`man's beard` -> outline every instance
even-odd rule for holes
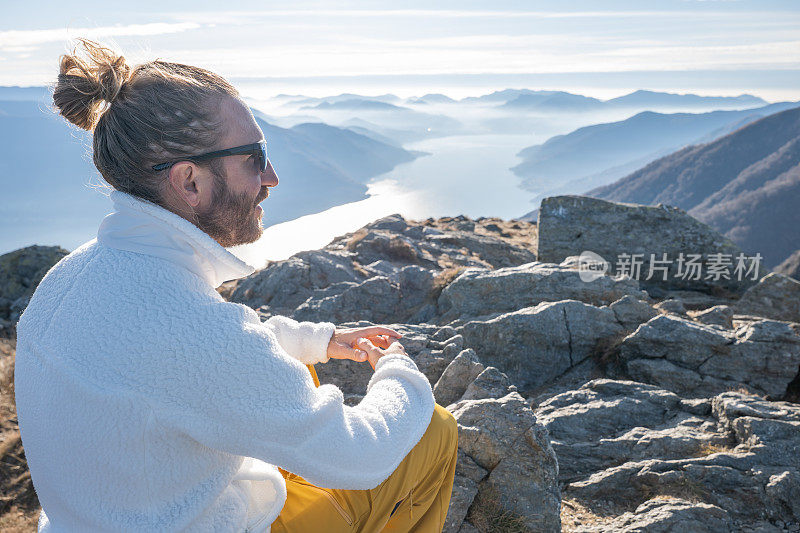
[[[214,188],[212,202],[207,211],[202,213],[197,212],[198,227],[217,241],[223,247],[227,247],[254,242],[260,238],[263,233],[262,218],[255,213],[256,206],[268,196],[268,188],[264,185],[255,199],[244,193],[234,193],[228,186],[223,176],[214,172]]]

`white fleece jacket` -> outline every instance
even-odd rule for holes
[[[332,323],[297,322],[282,316],[262,322],[250,307],[224,301],[215,289],[224,281],[243,277],[255,271],[191,223],[156,205],[117,191],[112,193],[115,211],[104,219],[96,236],[60,261],[45,275],[18,324],[15,385],[19,425],[33,483],[43,508],[39,520],[39,531],[267,531],[285,503],[286,485],[275,464],[321,486],[348,489],[371,489],[387,478],[426,431],[435,405],[429,382],[407,355],[389,355],[379,359],[363,400],[355,407],[344,405],[342,390],[329,383],[317,388],[304,364],[327,362],[326,347],[335,329]]]

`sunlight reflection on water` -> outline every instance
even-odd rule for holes
[[[398,213],[409,219],[421,220],[430,217],[453,216],[464,214],[471,217],[494,216],[509,218],[521,216],[535,207],[528,201],[532,194],[518,188],[519,179],[508,169],[517,161],[516,153],[524,147],[542,141],[542,135],[468,135],[431,139],[405,145],[405,149],[426,151],[431,154],[399,166],[389,172],[374,178],[368,186],[369,198],[331,208],[325,211],[268,227],[260,240],[252,244],[231,249],[236,255],[260,269],[267,260],[282,260],[300,251],[321,248],[337,236],[354,231],[368,223],[389,214]]]

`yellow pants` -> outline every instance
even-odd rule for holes
[[[391,532],[441,532],[447,515],[454,479],[457,457],[458,434],[455,419],[444,407],[436,404],[431,421],[424,435],[389,477],[376,487],[368,490],[347,490],[318,487],[299,476],[281,469],[287,484],[287,500],[280,514],[271,527],[271,533],[360,532],[366,533]],[[319,382],[313,365],[307,365],[317,387]]]

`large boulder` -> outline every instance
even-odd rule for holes
[[[560,495],[557,481],[558,467],[556,456],[551,447],[546,429],[538,423],[534,414],[521,395],[514,391],[503,397],[474,400],[463,400],[451,406],[450,410],[458,422],[459,436],[459,448],[479,466],[489,472],[488,477],[480,483],[475,501],[470,511],[470,521],[481,529],[479,522],[500,510],[513,518],[530,531],[551,532],[560,531]]]
[[[514,384],[522,390],[533,392],[596,353],[599,342],[621,335],[623,329],[612,310],[606,307],[596,307],[573,299],[554,302],[543,302],[533,307],[528,307],[483,321],[471,321],[459,328],[467,346],[474,348],[482,363],[496,367],[511,377]]]
[[[611,520],[605,521],[599,524],[582,525],[570,530],[576,533],[601,533],[610,532],[645,533],[734,533],[733,525],[729,515],[725,510],[713,505],[698,502],[676,497],[667,496],[654,498],[639,505],[634,512],[627,512]]]
[[[682,458],[660,457],[656,454],[642,458],[634,457],[567,484],[563,491],[564,496],[594,506],[608,505],[637,514],[648,514],[638,507],[654,497],[689,497],[694,501],[723,509],[731,519],[731,527],[733,531],[774,530],[774,524],[794,523],[798,527],[798,509],[796,495],[800,487],[800,457],[797,453],[797,436],[800,431],[800,406],[784,402],[771,402],[751,395],[735,392],[725,392],[713,398],[708,415],[699,415],[705,422],[694,434],[675,435],[676,438],[703,440],[703,433],[728,435],[729,441],[724,445],[711,443],[701,446],[699,450]],[[608,527],[607,531],[628,531]],[[701,518],[700,528],[708,522]]]
[[[385,276],[375,276],[359,283],[345,282],[317,291],[297,308],[292,317],[298,320],[309,321],[330,321],[336,323],[363,320],[377,323],[386,322],[400,322],[405,317],[398,313],[401,299],[400,286]]]
[[[447,406],[460,400],[469,385],[484,371],[485,367],[478,359],[473,349],[469,348],[459,353],[444,370],[441,376],[434,386],[433,390],[436,402],[443,406]]]
[[[657,385],[683,395],[698,396],[711,396],[729,390],[740,388],[775,399],[780,399],[786,394],[788,386],[797,375],[800,367],[800,337],[787,323],[766,320],[744,323],[735,332],[704,325],[673,315],[658,315],[621,341],[619,349],[620,360],[629,376],[635,380]]]
[[[379,220],[356,231],[335,239],[325,248],[346,250],[352,253],[355,261],[363,265],[384,261],[401,266],[413,264],[431,268],[445,268],[455,265],[496,268],[518,265],[535,260],[534,225],[517,221],[510,223],[497,220],[497,223],[484,219],[472,220],[464,216],[429,219],[421,223],[405,220],[399,215],[393,215]]]
[[[733,242],[705,224],[693,218],[681,209],[661,204],[654,206],[611,202],[585,196],[567,195],[546,198],[542,200],[538,218],[538,261],[559,263],[570,256],[578,256],[587,251],[592,252],[609,263],[609,270],[615,274],[622,272],[624,264],[631,265],[641,260],[640,274],[626,267],[625,273],[638,280],[653,296],[660,297],[666,290],[687,289],[713,293],[723,291],[739,294],[755,283],[767,271],[759,262],[755,270],[746,276],[747,270],[734,273],[738,255],[742,252]],[[702,256],[702,267],[699,275],[693,271],[678,272],[680,253],[687,259],[691,253]],[[745,268],[750,266],[751,260],[743,256]],[[719,273],[711,264],[721,265]],[[727,280],[723,274],[727,270]],[[650,274],[651,264],[654,268]]]
[[[459,318],[466,318],[517,310],[526,307],[534,306],[542,302],[572,299],[596,305],[609,304],[626,295],[647,299],[647,295],[639,289],[637,281],[627,278],[616,278],[609,276],[600,276],[593,280],[585,281],[576,269],[554,264],[533,262],[518,266],[491,270],[468,268],[442,290],[438,300],[443,322]]]
[[[730,306],[724,305],[718,305],[699,311],[688,311],[688,315],[696,321],[702,324],[718,326],[724,329],[732,329],[734,312]]]
[[[627,295],[612,303],[609,307],[613,312],[620,324],[626,329],[635,329],[641,324],[651,319],[660,313],[652,306],[630,295]]]
[[[14,326],[27,305],[37,286],[47,272],[59,261],[70,252],[57,246],[44,246],[34,245],[7,253],[0,256],[0,335],[6,336],[12,335]]]
[[[800,281],[784,275],[773,272],[761,279],[759,283],[746,291],[739,301],[735,304],[734,309],[737,314],[751,315],[784,321],[800,322]]]
[[[285,260],[272,263],[265,268],[239,281],[229,298],[232,301],[245,304],[255,308],[267,307],[269,314],[290,315],[316,291],[337,284],[349,283],[357,284],[369,276],[357,268],[347,252],[323,250],[299,252]]]
[[[535,411],[537,418],[548,430],[553,448],[559,459],[559,478],[564,483],[577,481],[598,472],[629,461],[651,458],[676,459],[697,455],[705,448],[725,445],[730,441],[727,433],[716,428],[710,417],[712,400],[696,401],[685,401],[672,392],[642,383],[597,378],[577,389],[557,395],[539,404]]]

